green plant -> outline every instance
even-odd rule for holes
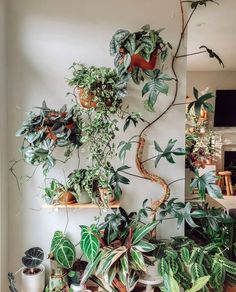
[[[156,251],[156,257],[160,259],[159,266],[159,273],[163,276],[164,282],[164,286],[163,291],[170,292],[176,291],[176,292],[180,291],[178,285],[182,286],[187,291],[209,291],[207,287],[211,287],[215,291],[223,291],[223,285],[226,279],[235,278],[236,272],[236,263],[229,260],[222,250],[214,243],[204,246],[198,245],[193,241],[183,237],[177,237],[170,241],[161,241],[156,243],[157,248]],[[173,283],[177,283],[177,287],[174,291],[169,288],[173,286]],[[195,289],[197,285],[198,289]]]
[[[20,269],[14,274],[11,272],[8,273],[9,288],[11,292],[18,292],[18,291],[15,286],[15,277],[17,273],[23,269],[25,270],[27,274],[34,275],[32,274],[38,273],[38,267],[40,266],[44,259],[44,253],[42,249],[38,247],[34,247],[25,251],[24,255],[22,258],[22,262],[24,266],[25,267]]]
[[[170,44],[164,42],[160,35],[161,30],[155,30],[150,28],[150,25],[144,25],[140,31],[132,33],[127,30],[120,29],[116,31],[111,40],[110,45],[110,55],[115,57],[114,60],[115,67],[120,75],[130,78],[137,84],[142,83],[146,77],[150,80],[144,85],[142,92],[143,96],[149,93],[149,97],[144,104],[146,108],[151,111],[154,111],[154,106],[157,100],[159,93],[167,94],[169,88],[166,82],[172,80],[172,79],[158,69],[152,70],[155,66],[155,62],[157,55],[160,55],[161,61],[164,62],[168,54],[168,48],[172,48]],[[146,62],[152,61],[153,66],[147,66],[143,68],[136,64],[135,59],[136,54],[142,56]]]
[[[58,263],[60,265],[64,268],[66,269],[70,269],[73,265],[75,261],[76,257],[76,254],[75,247],[71,241],[60,231],[56,231],[54,234],[51,244],[50,252],[49,257],[55,259]]]
[[[28,113],[28,118],[24,121],[19,131],[17,131],[16,136],[23,136],[23,143],[21,150],[24,161],[35,166],[42,165],[45,174],[47,174],[49,169],[55,165],[56,159],[53,154],[56,147],[65,147],[64,155],[66,160],[72,155],[74,149],[76,149],[81,146],[81,123],[79,119],[74,120],[73,108],[68,111],[65,105],[59,111],[48,108],[44,100],[42,107],[39,107],[39,114],[32,112]]]
[[[93,102],[96,103],[96,110],[105,108],[111,112],[115,112],[120,105],[123,99],[127,94],[126,88],[127,84],[126,80],[121,78],[114,69],[103,67],[98,67],[92,66],[88,67],[82,64],[77,63],[73,63],[71,67],[73,76],[71,79],[67,79],[69,86],[81,88],[84,90],[81,93],[81,98],[86,99],[88,94],[93,94]]]
[[[59,200],[61,193],[59,191],[60,187],[62,186],[57,180],[53,179],[50,183],[50,185],[44,188],[43,191],[42,197],[45,201],[46,203],[51,205],[59,202]]]
[[[164,220],[168,220],[172,218],[177,218],[179,225],[185,221],[193,226],[197,226],[192,219],[191,206],[190,204],[185,205],[184,203],[176,202],[176,199],[172,199],[168,203],[161,206],[162,210],[158,219],[154,219],[149,223],[143,223],[150,213],[157,212],[151,207],[147,207],[147,200],[145,200],[141,209],[137,212],[131,212],[129,215],[122,207],[106,216],[104,222],[97,225],[85,226],[81,226],[81,248],[85,256],[89,261],[82,280],[83,284],[90,276],[94,281],[99,279],[101,287],[110,287],[119,291],[131,291],[137,282],[142,273],[146,271],[146,266],[152,264],[148,256],[153,255],[156,248],[156,246],[153,240],[152,233],[158,225]]]

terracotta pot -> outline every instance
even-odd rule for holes
[[[139,54],[135,54],[131,56],[131,66],[136,67],[138,67],[144,70],[153,70],[155,67],[157,59],[157,51],[155,50],[151,55],[151,57],[149,61],[147,61]]]
[[[82,107],[89,109],[90,108],[96,108],[97,103],[94,100],[95,97],[93,93],[90,93],[86,95],[85,96],[84,89],[85,88],[77,87],[77,94],[76,94],[79,98],[80,103]]]
[[[225,282],[224,285],[224,292],[235,292],[236,290],[236,285],[231,284],[227,282]]]
[[[72,193],[68,191],[64,191],[63,193],[62,191],[59,201],[60,204],[72,204],[76,202],[75,198]]]
[[[99,193],[102,201],[109,204],[113,204],[115,201],[115,199],[114,194],[110,194],[108,189],[104,188],[99,188]]]

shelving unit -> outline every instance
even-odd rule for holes
[[[63,204],[53,205],[45,204],[41,207],[46,209],[46,208],[50,209],[54,208],[61,209],[65,209],[67,207],[69,209],[94,209],[99,208],[99,206],[95,204],[90,203],[88,204],[84,204],[74,203],[76,204],[61,205]],[[120,202],[118,201],[114,201],[113,203],[109,205],[110,210],[111,209],[115,209],[120,207]]]

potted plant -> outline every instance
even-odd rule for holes
[[[76,199],[77,202],[81,204],[86,204],[91,202],[92,200],[91,196],[88,194],[91,194],[86,191],[87,181],[86,176],[88,175],[87,170],[88,169],[78,169],[80,170],[75,170],[71,173],[69,175],[67,181],[67,185],[70,190]]]
[[[144,70],[152,70],[155,68],[157,57],[157,55],[161,55],[163,57],[167,52],[166,45],[160,35],[161,30],[155,30],[150,28],[150,25],[145,25],[139,31],[132,33],[127,30],[120,29],[116,31],[112,38],[110,42],[110,52],[111,56],[115,56],[115,66],[118,67],[119,71],[123,73],[127,70],[131,73],[136,67]]]
[[[48,108],[44,100],[42,107],[39,107],[40,112],[38,113],[30,112],[27,119],[23,123],[21,128],[17,131],[16,136],[23,136],[24,140],[21,149],[24,161],[35,166],[42,165],[45,174],[55,165],[56,159],[54,156],[54,151],[56,147],[65,147],[64,155],[66,160],[72,155],[73,150],[81,146],[81,127],[79,119],[74,120],[73,113],[73,108],[68,111],[65,105],[58,111],[58,110]]]
[[[47,204],[53,205],[60,204],[72,204],[76,202],[76,199],[75,194],[74,194],[72,189],[66,184],[63,185],[63,184],[59,182],[55,179],[52,179],[49,186],[48,186],[43,189],[43,193],[42,197],[43,197]]]
[[[159,69],[155,69],[157,58],[158,55],[163,63],[168,55],[168,48],[171,48],[170,44],[164,42],[160,35],[161,30],[155,30],[150,28],[150,25],[144,25],[140,31],[131,33],[130,31],[122,29],[117,30],[110,41],[110,55],[114,57],[114,63],[118,73],[122,76],[131,77],[136,84],[139,84],[148,78],[148,82],[143,86],[142,95],[149,93],[149,97],[144,104],[146,109],[153,111],[157,98],[159,92],[166,94],[168,93],[168,86],[166,82],[173,79],[162,73]],[[160,64],[159,68],[161,68]]]
[[[14,276],[12,272],[8,274],[9,283],[9,287],[10,291],[15,292],[17,292],[14,279],[15,276],[20,270],[21,274],[21,283],[22,291],[27,292],[33,292],[31,291],[39,292],[43,292],[45,287],[45,268],[42,264],[44,257],[44,253],[42,249],[38,247],[33,247],[26,251],[24,256],[22,258],[22,262],[24,266],[25,267],[21,268]]]
[[[88,67],[82,64],[75,63],[71,66],[73,77],[70,79],[68,79],[69,86],[75,87],[75,92],[77,97],[80,101],[81,106],[85,108],[97,108],[95,109],[106,108],[112,112],[116,110],[122,102],[122,98],[127,95],[126,86],[126,81],[119,76],[114,69],[103,67],[98,67],[92,66]]]
[[[64,233],[60,231],[56,231],[53,236],[51,244],[50,252],[48,256],[51,262],[51,270],[48,288],[47,286],[46,291],[51,292],[57,291],[55,292],[67,291],[68,285],[68,277],[67,279],[69,269],[71,269],[75,262],[76,258],[76,254],[75,247],[68,237]]]

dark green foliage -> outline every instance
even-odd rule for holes
[[[9,272],[8,275],[8,279],[10,292],[18,292],[18,291],[15,286],[15,275],[14,277],[13,273]]]
[[[23,265],[27,268],[32,269],[40,265],[42,262],[44,258],[44,253],[42,249],[38,247],[33,247],[26,251],[25,250],[25,254],[22,258],[22,261]]]
[[[220,57],[211,49],[207,48],[209,47],[204,46],[200,46],[200,50],[202,48],[206,49],[207,53],[208,53],[210,58],[216,58],[221,66],[224,68],[224,64]]]

